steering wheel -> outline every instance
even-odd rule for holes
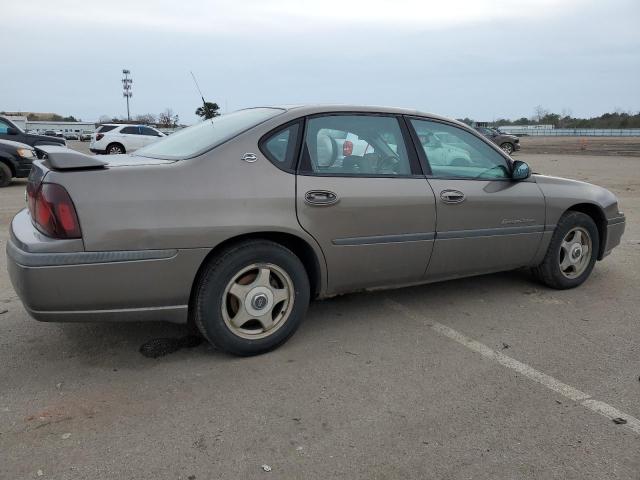
[[[400,162],[398,158],[390,155],[380,159],[377,165],[376,169],[376,173],[384,174],[390,171],[398,175],[399,171]]]

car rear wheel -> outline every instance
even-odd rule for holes
[[[211,260],[204,268],[197,280],[192,313],[196,325],[204,337],[217,347],[229,353],[244,356],[256,355],[270,351],[285,342],[297,329],[305,316],[310,296],[310,288],[306,270],[298,257],[282,245],[264,240],[255,240],[233,246]]]
[[[534,273],[541,282],[552,288],[559,289],[575,288],[580,285],[588,278],[596,262],[599,249],[599,236],[597,226],[591,217],[581,212],[571,211],[564,214],[559,221],[543,261],[540,265],[534,268]]]
[[[4,163],[0,162],[0,188],[8,186],[11,182],[12,178],[12,173],[10,167]]]
[[[107,154],[113,155],[116,154],[122,154],[126,153],[125,150],[124,146],[118,143],[113,143],[108,145],[106,150]]]
[[[500,145],[500,147],[503,151],[510,155],[512,154],[514,150],[514,146],[511,143],[507,142],[504,143]]]

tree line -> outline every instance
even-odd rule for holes
[[[500,118],[490,123],[497,127],[515,125],[552,125],[556,128],[570,129],[574,128],[607,129],[617,129],[640,128],[640,113],[624,112],[619,110],[609,113],[605,113],[597,117],[583,118],[573,117],[570,111],[566,110],[560,113],[554,113],[547,110],[541,106],[537,106],[531,118],[523,117],[515,119]],[[475,123],[473,119],[465,118],[459,120],[470,125]]]

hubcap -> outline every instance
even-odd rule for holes
[[[254,264],[244,268],[237,273],[227,285],[223,295],[222,314],[226,325],[234,334],[247,339],[257,339],[264,338],[272,334],[286,322],[293,308],[294,296],[293,282],[287,273],[277,265],[268,264]]]
[[[561,244],[559,259],[559,264],[561,272],[566,278],[573,279],[580,276],[587,268],[591,260],[592,242],[589,232],[581,227],[577,227],[570,230],[565,236]]]
[[[510,144],[505,144],[502,148],[507,154],[511,154],[512,152],[512,148]]]

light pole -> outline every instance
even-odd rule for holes
[[[129,100],[132,96],[132,85],[133,81],[132,78],[129,78],[130,70],[126,69],[122,69],[123,76],[122,80],[123,88],[123,95],[126,99],[127,109],[127,121],[130,121],[130,117]]]

